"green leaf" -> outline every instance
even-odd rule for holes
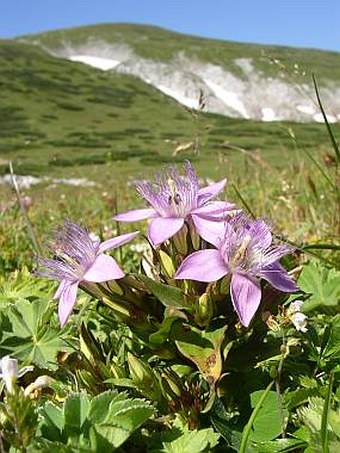
[[[325,360],[335,360],[340,359],[340,315],[336,315],[338,316],[333,317],[329,325],[329,329],[327,342],[322,352],[322,358]]]
[[[27,300],[22,300],[17,304],[12,306],[9,312],[9,317],[12,323],[13,330],[16,336],[24,338],[31,335],[38,335],[41,325],[42,320],[46,311],[48,308],[48,304],[46,300],[37,300],[30,302]]]
[[[163,442],[163,447],[162,452],[169,453],[198,453],[206,451],[208,448],[210,452],[218,443],[219,437],[220,439],[220,434],[214,432],[212,428],[205,428],[207,429],[195,430],[186,432],[182,435],[176,439],[170,442]]]
[[[117,393],[113,391],[109,390],[94,397],[90,404],[88,417],[92,423],[99,423],[103,422],[107,414],[107,410],[110,404],[117,395]]]
[[[262,442],[258,444],[252,445],[254,451],[257,451],[261,453],[284,453],[293,451],[294,452],[299,451],[307,446],[307,444],[305,441],[298,439],[286,438],[284,439],[279,439],[272,441]]]
[[[334,268],[330,269],[317,262],[311,262],[303,267],[302,273],[299,278],[299,285],[301,289],[312,296],[307,300],[306,300],[303,306],[303,311],[307,312],[320,307],[336,307],[340,302],[340,272],[335,270]]]
[[[117,448],[127,440],[133,432],[148,420],[153,413],[153,409],[146,401],[139,399],[127,399],[126,395],[122,394],[126,398],[122,401],[122,395],[118,395],[112,400],[106,411],[106,417],[102,422],[94,425],[96,433],[98,434],[99,441],[103,439],[114,448]],[[101,443],[105,446],[105,441]]]
[[[0,308],[2,309],[13,304],[17,304],[19,301],[26,300],[42,299],[50,289],[49,287],[47,291],[46,281],[32,276],[32,275],[25,266],[23,269],[15,271],[9,278],[1,279],[0,282]]]
[[[181,325],[175,325],[171,332],[171,336],[174,340],[180,352],[190,360],[194,362],[205,379],[212,385],[216,383],[220,376],[222,371],[221,345],[224,337],[226,326],[212,331],[202,331],[194,327]]]
[[[300,419],[308,429],[309,433],[308,441],[311,449],[310,451],[327,452],[336,453],[339,451],[340,439],[340,413],[339,409],[335,410],[329,408],[328,401],[327,403],[321,398],[311,398],[308,405],[298,409],[297,413]],[[327,412],[327,421],[324,415],[325,409]],[[327,435],[324,434],[327,430]]]
[[[320,396],[320,390],[322,390],[318,387],[315,387],[311,388],[298,388],[297,390],[289,392],[285,397],[285,406],[288,410],[292,410],[295,407],[307,402],[310,397],[316,396]]]
[[[43,436],[44,437],[50,440],[57,441],[62,441],[61,436],[64,426],[64,417],[63,410],[59,407],[52,403],[53,402],[47,401],[43,407],[40,412],[41,420],[40,425],[40,429]]]
[[[241,437],[241,433],[235,430],[230,421],[230,416],[224,407],[223,403],[220,399],[216,399],[213,407],[210,413],[210,417],[213,425],[216,430],[221,433],[221,434],[226,441],[229,448],[231,448],[237,451],[239,446]]]
[[[48,322],[54,307],[49,306],[47,300],[35,300],[31,302],[27,300],[21,300],[16,304],[9,307],[8,312],[9,325],[6,327],[7,331],[3,333],[0,345],[0,351],[4,354],[10,354],[23,361],[33,363],[42,368],[54,370],[57,367],[56,358],[58,352],[62,350],[66,352],[69,348],[60,336],[60,332]]]
[[[272,440],[282,432],[282,423],[283,423],[278,396],[276,392],[270,391],[266,397],[260,408],[254,421],[250,438],[253,441],[260,442]],[[251,405],[254,409],[259,402],[264,392],[262,389],[251,394]],[[287,411],[284,409],[284,417],[287,416]]]
[[[184,299],[182,291],[177,287],[157,282],[152,279],[148,277],[143,275],[139,275],[138,278],[143,281],[143,282],[152,294],[166,307],[181,309],[188,308],[188,307]]]
[[[128,378],[110,378],[106,380],[105,379],[105,383],[109,383],[114,385],[113,386],[123,387],[130,388],[136,388],[136,384],[134,384],[133,380]]]
[[[244,453],[247,451],[247,446],[252,433],[253,425],[259,412],[260,412],[267,397],[270,392],[274,382],[273,380],[267,387],[265,391],[261,391],[261,394],[257,403],[248,421],[243,430],[239,452]]]
[[[164,318],[162,323],[159,329],[155,332],[151,334],[150,333],[149,339],[150,343],[157,344],[161,344],[165,342],[168,339],[173,323],[179,319],[177,316],[170,316]]]
[[[320,434],[322,442],[323,450],[324,453],[329,453],[328,437],[328,429],[329,417],[331,408],[332,390],[333,383],[334,377],[334,373],[331,373],[329,380],[329,384],[328,389],[325,400],[322,414],[321,427]]]
[[[86,427],[85,422],[87,421],[87,417],[89,406],[89,399],[87,395],[83,393],[76,394],[72,394],[68,396],[65,402],[63,411],[64,417],[64,425],[65,433],[68,437],[72,436],[78,436],[84,431]]]
[[[39,438],[34,440],[28,449],[28,453],[75,453],[75,449],[55,440],[51,441],[44,438]],[[84,451],[78,447],[77,453],[89,453],[88,449]]]

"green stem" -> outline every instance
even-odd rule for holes
[[[281,349],[282,352],[280,360],[278,366],[277,371],[277,375],[275,381],[276,390],[277,394],[280,414],[282,427],[282,438],[286,438],[286,431],[283,406],[282,400],[281,385],[281,380],[284,358],[285,360],[286,344],[286,339],[284,331],[283,333],[283,339]]]
[[[261,397],[253,411],[249,419],[249,420],[244,429],[242,435],[241,443],[239,453],[246,453],[246,450],[249,438],[253,424],[257,416],[257,415],[261,408],[273,385],[275,381],[273,381],[267,386],[266,390],[263,393]]]
[[[42,249],[38,240],[35,234],[33,226],[26,209],[22,201],[22,197],[20,191],[13,169],[12,162],[9,162],[9,167],[12,183],[17,199],[20,209],[23,215],[26,222],[29,237],[31,241],[36,253],[41,256],[43,255]]]

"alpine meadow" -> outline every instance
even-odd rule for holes
[[[101,24],[0,40],[0,453],[68,452],[147,452],[334,453],[340,451],[340,148],[340,53],[317,50],[227,42],[185,35],[148,25]]]

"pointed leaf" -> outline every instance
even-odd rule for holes
[[[214,385],[221,375],[222,369],[221,346],[226,328],[226,326],[213,331],[202,331],[196,328],[190,326],[184,327],[182,323],[181,325],[176,325],[171,332],[171,336],[174,340],[180,352],[190,360],[194,362],[205,379],[212,385]]]
[[[85,427],[85,423],[87,419],[89,406],[89,399],[87,395],[83,393],[76,393],[68,396],[65,402],[64,407],[65,433],[68,437],[79,436],[83,432]]]
[[[250,435],[250,440],[258,442],[271,441],[281,433],[283,428],[282,424],[280,407],[277,393],[273,391],[270,391],[261,405],[252,426],[252,431]],[[254,409],[256,407],[265,391],[261,390],[251,393],[251,404]],[[284,415],[287,416],[287,411],[284,409]]]
[[[179,309],[188,308],[183,296],[181,289],[173,286],[154,281],[154,280],[148,277],[143,275],[139,275],[138,278],[143,281],[143,282],[149,290],[165,307],[169,307]]]

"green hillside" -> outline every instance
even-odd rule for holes
[[[259,149],[265,153],[263,157],[267,159],[271,156],[279,163],[278,149],[293,149],[294,145],[287,130],[293,128],[298,139],[303,145],[314,149],[316,141],[321,147],[328,141],[323,125],[315,124],[302,125],[296,124],[265,123],[230,119],[221,116],[202,113],[198,116],[189,112],[177,103],[150,86],[131,76],[96,70],[79,63],[74,63],[50,56],[38,47],[15,41],[0,41],[0,82],[2,97],[0,112],[1,127],[0,138],[0,152],[3,174],[6,170],[6,160],[13,160],[19,173],[60,173],[60,168],[90,164],[101,164],[134,157],[144,164],[154,163],[159,164],[169,160],[178,143],[188,143],[200,135],[201,157],[209,156],[211,152],[228,152],[228,144],[248,150]]]
[[[256,67],[269,75],[277,76],[278,68],[270,63],[270,58],[277,59],[290,70],[297,64],[302,69],[307,71],[307,79],[311,71],[316,72],[319,78],[340,81],[340,53],[323,51],[311,49],[297,49],[289,47],[238,43],[233,42],[209,39],[182,34],[156,27],[136,24],[100,24],[96,25],[53,31],[37,35],[24,36],[19,38],[42,44],[50,49],[56,49],[65,44],[77,45],[86,43],[89,37],[111,43],[123,43],[131,46],[138,55],[160,61],[166,61],[171,59],[179,52],[184,52],[188,57],[192,57],[202,61],[217,64],[240,74],[239,68],[232,61],[237,58],[252,58]]]
[[[195,161],[198,172],[208,178],[219,178],[227,175],[231,184],[236,183],[251,203],[261,185],[263,204],[257,203],[258,214],[266,211],[269,179],[271,196],[279,200],[283,184],[296,177],[296,188],[290,192],[292,196],[303,196],[303,189],[298,188],[309,176],[310,161],[305,151],[321,162],[332,152],[325,125],[315,123],[302,124],[283,122],[269,123],[229,118],[217,115],[190,111],[151,86],[132,76],[102,71],[77,63],[54,57],[35,45],[15,40],[1,40],[0,45],[0,82],[1,92],[0,115],[0,174],[8,174],[8,162],[12,161],[16,174],[65,178],[86,178],[97,183],[99,188],[91,190],[91,199],[96,203],[96,194],[118,189],[124,199],[127,181],[139,177],[153,174],[167,163],[182,161],[187,158]],[[161,36],[163,36],[163,58],[180,47],[207,53],[212,61],[218,54],[209,53],[218,42],[179,35],[155,28],[143,27],[152,44],[142,48],[154,56],[162,46]],[[102,38],[109,39],[119,32],[130,43],[135,40],[136,46],[143,46],[137,39],[138,26],[102,26],[92,28]],[[39,39],[48,45],[57,44],[61,36],[81,41],[91,28],[83,28],[40,35]],[[44,197],[58,198],[61,191],[73,197],[77,194],[82,197],[85,191],[80,188],[57,188],[44,193]],[[230,45],[235,54],[246,49],[250,52],[260,51],[259,46]],[[319,52],[320,60],[335,59],[340,55]],[[1,200],[8,200],[8,189],[0,185]],[[288,205],[279,211],[284,221],[290,209]],[[289,49],[293,54],[312,55],[314,51],[300,51]],[[334,135],[339,136],[340,124],[333,124]],[[186,151],[175,153],[182,144]],[[132,205],[129,198],[121,205]],[[221,49],[230,44],[220,42]],[[275,48],[280,53],[288,50]],[[42,193],[40,184],[36,192]]]

